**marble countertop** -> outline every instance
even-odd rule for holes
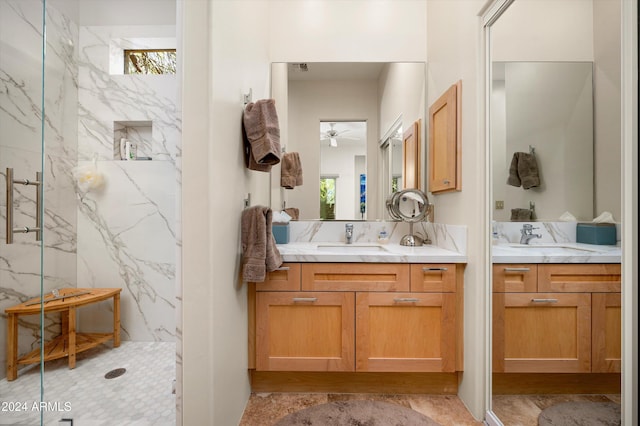
[[[597,245],[574,243],[538,243],[532,242],[528,245],[510,243],[502,243],[492,246],[492,259],[494,263],[621,263],[621,246]]]
[[[285,262],[337,262],[350,263],[354,262],[373,263],[467,263],[467,256],[454,251],[431,245],[426,245],[419,247],[410,247],[402,246],[396,243],[379,244],[373,243],[355,243],[351,244],[326,242],[296,242],[287,244],[280,244],[276,246]]]

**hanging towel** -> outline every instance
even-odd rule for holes
[[[280,138],[280,133],[275,103],[274,99],[263,99],[252,103],[248,103],[244,110],[243,119],[244,130],[249,144],[251,153],[256,163],[260,165],[270,165],[279,164],[281,155]]]
[[[291,208],[285,208],[283,211],[288,214],[291,218],[291,220],[298,220],[299,218],[299,209],[294,207],[289,207]]]
[[[302,168],[300,158],[298,152],[293,152],[289,153],[285,153],[282,158],[281,169],[281,186],[286,189],[292,189],[296,186],[300,186],[303,182],[302,173]]]
[[[540,181],[537,162],[534,154],[522,152],[516,152],[513,156],[509,170],[509,175],[507,180],[507,184],[518,187],[521,186],[525,189],[540,186]]]
[[[282,258],[276,246],[276,243],[272,233],[272,212],[270,208],[262,206],[254,206],[248,208],[243,211],[241,221],[242,261],[242,271],[243,281],[250,282],[263,282],[266,277],[266,273],[274,270],[282,265]]]
[[[511,209],[511,221],[530,221],[533,219],[532,216],[532,211],[529,209],[519,208],[515,208],[517,209]]]
[[[243,148],[245,165],[248,169],[257,171],[268,172],[271,170],[271,164],[260,164],[256,161],[251,149],[251,144],[248,139],[246,134],[244,122],[242,126]]]

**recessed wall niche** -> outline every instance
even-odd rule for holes
[[[147,160],[151,159],[152,147],[152,121],[114,121],[114,151],[113,149],[114,160],[126,160],[125,151],[125,141],[127,141],[135,147],[135,156],[139,159],[143,159]]]

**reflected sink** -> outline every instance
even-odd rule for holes
[[[519,244],[513,243],[515,244],[508,244],[508,246],[513,248],[542,249],[565,249],[581,251],[588,252],[597,252],[597,250],[569,245],[563,244]]]
[[[377,244],[361,244],[355,243],[351,244],[339,243],[327,243],[323,244],[318,244],[317,249],[321,251],[342,252],[383,252],[387,251],[386,248],[381,245]]]

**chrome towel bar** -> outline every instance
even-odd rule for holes
[[[36,172],[36,180],[32,181],[25,179],[20,180],[14,179],[13,168],[6,168],[6,244],[13,244],[13,233],[26,233],[35,232],[36,236],[36,241],[42,241],[42,214],[41,209],[42,187],[42,172]],[[13,206],[14,196],[14,184],[21,184],[27,186],[36,186],[36,222],[35,227],[23,226],[25,227],[14,228],[14,210]]]

